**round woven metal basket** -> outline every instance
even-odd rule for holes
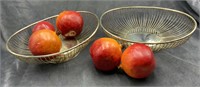
[[[95,34],[96,33],[99,26],[99,21],[97,16],[93,13],[86,11],[77,11],[81,14],[82,18],[83,16],[84,24],[81,34],[73,39],[67,40],[62,37],[62,35],[59,35],[62,41],[62,47],[60,51],[60,52],[52,54],[36,56],[32,55],[32,54],[29,49],[28,46],[29,37],[31,36],[34,25],[42,21],[48,21],[54,25],[55,27],[56,23],[56,19],[58,15],[51,16],[31,24],[21,29],[12,35],[11,35],[6,44],[7,50],[14,55],[19,59],[28,63],[60,63],[65,62],[73,58],[90,42],[92,38]]]
[[[190,38],[192,34],[195,30],[197,26],[197,24],[193,17],[183,12],[177,10],[166,8],[159,7],[139,6],[130,6],[128,7],[124,7],[116,8],[109,10],[102,14],[101,18],[100,19],[100,23],[103,29],[108,36],[113,38],[119,41],[124,47],[128,47],[134,43],[143,43],[151,47],[153,51],[158,51],[162,49],[171,48],[176,47],[184,43]]]

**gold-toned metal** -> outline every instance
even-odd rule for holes
[[[96,14],[86,11],[77,11],[81,14],[82,18],[83,16],[84,24],[81,34],[74,39],[68,40],[64,39],[60,34],[59,37],[61,38],[62,42],[62,47],[60,51],[60,52],[47,55],[34,56],[29,50],[28,45],[29,38],[32,33],[33,26],[39,22],[44,21],[48,21],[55,25],[56,25],[56,19],[58,15],[51,16],[31,24],[21,29],[10,36],[6,44],[6,47],[9,52],[14,55],[20,60],[24,61],[28,63],[60,63],[65,62],[73,58],[78,55],[79,52],[90,42],[97,31],[99,26],[99,20]]]
[[[113,38],[120,42],[123,46],[127,47],[134,43],[143,43],[151,47],[153,51],[158,51],[162,49],[171,48],[176,47],[184,43],[191,37],[192,33],[196,30],[197,26],[195,19],[191,16],[183,12],[177,10],[166,8],[159,7],[143,6],[127,6],[129,7],[124,7],[116,8],[109,10],[103,13],[100,18],[100,24],[104,31],[108,36]]]

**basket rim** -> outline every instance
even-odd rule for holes
[[[49,57],[65,53],[70,51],[82,45],[91,39],[95,34],[97,32],[100,25],[99,19],[97,15],[96,14],[89,11],[77,11],[77,12],[90,14],[94,16],[95,17],[97,22],[97,27],[96,25],[95,29],[90,36],[83,41],[72,47],[64,51],[59,52],[45,55],[31,55],[31,56],[19,54],[14,52],[9,48],[8,44],[11,38],[12,38],[20,32],[22,32],[22,31],[27,29],[27,28],[36,24],[39,22],[47,20],[58,16],[58,15],[59,14],[48,17],[42,19],[28,25],[27,25],[14,33],[9,37],[6,43],[6,49],[12,54],[16,56],[17,56],[25,58],[38,58],[45,57]]]
[[[181,40],[190,36],[197,28],[197,23],[195,19],[190,15],[182,11],[177,10],[169,8],[162,7],[150,6],[127,6],[123,7],[119,7],[110,9],[104,12],[100,17],[100,26],[103,28],[104,32],[105,32],[115,38],[121,40],[132,43],[137,43],[152,44],[163,44],[170,43],[176,41]],[[110,12],[123,9],[131,9],[133,8],[142,8],[155,9],[164,10],[173,12],[184,15],[191,19],[193,21],[194,25],[193,30],[186,35],[182,37],[168,41],[158,42],[142,42],[129,40],[113,34],[104,27],[102,23],[102,20],[105,15]]]

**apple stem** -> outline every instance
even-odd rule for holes
[[[118,69],[122,69],[123,70],[122,64],[121,63],[118,67]]]
[[[59,35],[62,33],[58,30],[56,30],[56,34]]]

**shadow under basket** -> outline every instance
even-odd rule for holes
[[[73,39],[68,40],[64,39],[62,35],[59,35],[59,36],[62,41],[62,47],[60,51],[61,52],[45,55],[33,56],[28,47],[29,37],[31,36],[34,25],[42,21],[48,21],[54,25],[55,27],[56,23],[56,19],[58,15],[51,16],[31,24],[23,28],[11,35],[6,44],[7,50],[12,54],[16,56],[19,60],[29,63],[40,63],[38,64],[47,63],[60,63],[65,62],[76,57],[83,48],[90,42],[92,38],[95,34],[96,33],[99,26],[99,21],[97,16],[96,15],[96,14],[86,11],[77,11],[81,14],[82,18],[83,16],[84,24],[81,34],[76,37]],[[58,31],[57,29],[56,31]]]

